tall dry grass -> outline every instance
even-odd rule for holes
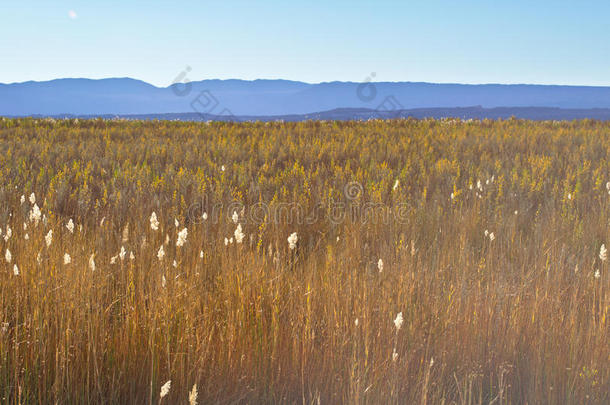
[[[610,124],[592,121],[568,123],[434,121],[264,123],[212,123],[4,120],[0,121],[0,393],[1,403],[159,403],[162,384],[172,381],[162,403],[187,403],[196,383],[197,403],[314,403],[601,404],[610,402],[609,289],[608,262],[600,260],[600,245],[609,243]],[[235,235],[234,210],[245,235],[243,243],[224,243]],[[30,221],[32,192],[44,218]],[[186,244],[176,247],[178,232],[187,229]],[[286,239],[295,231],[299,238],[293,251]],[[158,215],[158,230],[151,229],[150,213]],[[393,322],[400,311],[404,320],[399,329]],[[53,230],[51,245],[44,239]],[[73,219],[73,233],[65,226]]]

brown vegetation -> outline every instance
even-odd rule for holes
[[[0,123],[0,392],[1,403],[159,403],[161,385],[172,380],[164,403],[186,403],[196,383],[199,403],[314,403],[601,404],[610,402],[609,269],[599,247],[609,243],[610,124],[592,121],[565,123],[521,121],[401,121],[273,123],[197,123],[3,119]],[[186,243],[177,247],[178,233],[187,228]],[[236,223],[240,223],[245,239],[237,244]],[[287,238],[297,232],[296,248],[290,249]],[[151,227],[151,213],[156,212],[158,229]],[[402,312],[403,324],[393,321]]]

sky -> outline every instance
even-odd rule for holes
[[[26,1],[3,1],[0,7],[0,83],[7,83],[70,77],[104,78],[109,77],[132,77],[160,86],[168,86],[188,67],[187,79],[288,79],[314,83],[330,81],[418,81],[445,83],[530,83],[543,84],[610,85],[610,1],[527,0],[443,1],[438,0],[390,1],[326,0],[290,1],[252,0],[178,1],[68,1],[30,0]]]

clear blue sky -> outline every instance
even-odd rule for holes
[[[375,71],[375,81],[410,81],[484,83],[524,83],[610,85],[610,1],[528,1],[516,0],[442,1],[427,0],[405,1],[311,0],[299,2],[283,1],[226,0],[206,1],[72,1],[33,0],[29,1],[3,1],[0,11],[0,83],[68,77],[133,77],[161,86],[169,85],[186,66],[191,66],[190,80],[217,78],[279,78],[316,82],[337,80],[362,81]]]

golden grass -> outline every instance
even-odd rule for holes
[[[605,183],[610,180],[610,124],[592,121],[561,123],[514,120],[495,122],[428,121],[265,123],[212,123],[2,120],[0,124],[0,399],[1,403],[159,403],[161,386],[171,379],[171,388],[162,403],[187,403],[197,392],[197,403],[313,403],[602,404],[610,402],[609,291],[608,262],[599,258],[600,245],[609,243],[610,196]],[[31,192],[45,217],[38,225],[29,220]],[[246,236],[242,244],[223,242],[235,235],[234,210]],[[176,247],[177,234],[185,227],[189,232],[184,246]],[[159,230],[150,229],[151,212],[158,214]],[[295,231],[299,238],[293,251],[287,239]],[[405,319],[398,331],[393,322],[400,311]],[[50,247],[44,241],[49,229],[54,231]],[[71,218],[75,224],[73,233],[65,226]],[[10,264],[4,258],[7,249],[12,253]],[[13,234],[4,241],[7,225]],[[125,258],[116,257],[124,246]],[[163,245],[165,257],[156,256]],[[72,263],[63,264],[66,252]]]

